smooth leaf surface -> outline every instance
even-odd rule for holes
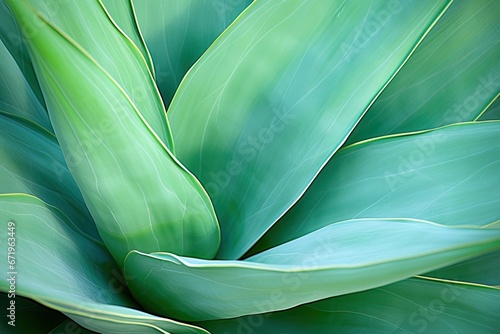
[[[479,118],[480,121],[491,120],[500,120],[500,99],[498,96],[495,100],[485,111]]]
[[[83,326],[99,333],[124,333],[128,332],[145,333],[165,333],[171,331],[175,333],[205,333],[205,331],[193,326],[151,315],[136,309],[137,305],[129,296],[119,269],[102,243],[98,243],[68,227],[73,224],[64,213],[31,196],[19,194],[0,195],[0,218],[3,230],[7,231],[7,222],[15,222],[16,278],[16,294],[32,299],[55,310],[62,312]],[[0,283],[0,289],[3,293],[9,290],[9,282],[4,278]],[[0,243],[6,249],[8,234],[0,233]],[[9,272],[6,261],[2,261],[0,267],[3,273]]]
[[[17,63],[24,76],[40,103],[45,106],[44,100],[29,54],[28,50],[24,42],[24,38],[22,32],[22,28],[18,26],[12,13],[4,0],[0,1],[0,23],[0,38]]]
[[[101,0],[109,14],[115,23],[132,41],[142,54],[148,65],[150,71],[154,78],[154,66],[151,57],[140,32],[138,25],[132,0]]]
[[[302,194],[325,163],[343,143],[364,112],[401,66],[429,27],[448,5],[446,1],[406,1],[395,7],[385,2],[360,2],[321,0],[309,2],[299,1],[257,1],[252,3],[214,43],[193,67],[182,82],[169,108],[168,113],[177,147],[177,157],[200,179],[212,199],[221,224],[222,242],[217,258],[234,259],[244,254]],[[359,32],[367,28],[371,17],[382,11],[392,11],[393,15],[380,24],[368,40]],[[352,46],[346,50],[339,48],[344,42]]]
[[[140,28],[154,61],[156,76],[156,81],[165,103],[169,104],[183,77],[194,63],[220,34],[252,1],[248,0],[219,0],[215,1],[197,0],[150,0],[146,1],[133,1]],[[116,1],[110,0],[108,2],[116,3]]]
[[[295,334],[304,333],[374,333],[378,334],[391,333],[454,333],[458,334],[481,333],[499,333],[500,323],[498,313],[500,309],[500,290],[478,286],[413,278],[386,286],[371,290],[328,299],[280,312],[262,314],[232,319],[199,323],[214,333],[274,334],[279,333]]]
[[[348,144],[367,139],[390,134],[429,129],[460,122],[473,121],[494,98],[500,91],[500,22],[498,18],[500,11],[500,2],[493,0],[481,0],[475,1],[455,0],[450,7],[425,38],[402,69],[369,110],[348,139]]]
[[[144,254],[133,250],[125,259],[125,277],[133,296],[148,310],[185,320],[211,320],[281,310],[316,300],[377,287],[488,252],[500,248],[500,230],[490,230],[475,228],[452,228],[426,222],[400,219],[367,219],[346,221],[328,226],[297,239],[254,256],[244,261],[211,261],[182,257],[167,253]]]
[[[420,133],[381,138],[349,146],[338,152],[322,171],[301,199],[264,237],[252,251],[254,253],[300,236],[332,223],[352,218],[387,217],[404,217],[428,220],[447,225],[472,225],[481,226],[500,219],[500,179],[497,174],[500,167],[500,122],[460,124]]]
[[[53,132],[47,112],[39,101],[16,62],[2,41],[0,39],[0,62],[3,66],[0,66],[0,110],[7,113],[24,117],[36,123],[50,131]]]
[[[424,276],[446,279],[450,280],[475,283],[485,285],[500,287],[500,251],[496,251],[457,264],[424,274]]]
[[[64,208],[66,214],[71,221],[77,223],[72,228],[95,239],[100,240],[99,234],[77,186],[69,171],[60,148],[54,135],[34,123],[18,117],[6,116],[0,109],[0,193],[26,193],[37,197],[49,204],[58,207]]]
[[[105,244],[119,265],[130,250],[157,251],[166,251],[209,259],[216,253],[219,242],[219,228],[210,200],[200,184],[187,170],[182,167],[159,138],[153,134],[142,116],[117,84],[84,52],[57,30],[46,24],[22,2],[11,2],[23,25],[32,28],[34,24],[38,29],[36,35],[29,41],[38,76],[44,91],[52,123],[69,167],[80,189]]]
[[[30,12],[37,15],[36,19],[31,21],[30,24],[22,23],[24,37],[31,46],[35,40],[41,41],[42,30],[47,30],[47,24],[79,48],[101,68],[126,95],[129,101],[123,103],[121,99],[117,99],[111,109],[122,109],[124,104],[133,104],[150,127],[169,149],[173,150],[173,143],[163,104],[148,67],[145,59],[140,51],[126,35],[113,24],[99,0],[84,1],[32,0],[13,1],[9,0],[6,2],[11,5],[12,9],[17,11],[22,7],[27,7]],[[68,69],[68,75],[76,73],[79,69]],[[46,86],[43,94],[48,94]],[[50,47],[57,47],[56,43]],[[19,16],[19,11],[14,15]],[[68,63],[69,58],[64,61]]]

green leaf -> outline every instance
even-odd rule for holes
[[[200,328],[151,315],[136,309],[137,305],[129,296],[119,269],[107,251],[104,245],[76,232],[68,226],[73,224],[64,213],[34,197],[20,194],[0,195],[0,219],[3,231],[0,235],[0,245],[6,245],[13,242],[9,238],[15,238],[15,283],[16,295],[32,299],[46,306],[63,313],[84,327],[100,333],[154,333],[171,331],[175,333],[207,333]],[[7,292],[10,288],[10,281],[3,278],[0,282],[0,291]],[[0,261],[0,269],[4,274],[12,271],[7,265],[7,261]],[[14,229],[9,229],[8,221],[15,224]],[[14,236],[7,236],[10,231]]]
[[[450,7],[425,38],[402,69],[373,105],[350,136],[348,143],[352,143],[366,139],[390,134],[429,129],[449,124],[467,121],[474,121],[486,106],[493,100],[500,90],[500,41],[498,12],[500,14],[500,2],[495,0],[481,0],[475,1],[455,0]]]
[[[2,65],[0,68],[0,109],[2,112],[20,116],[28,119],[53,132],[47,112],[39,101],[28,82],[27,82],[23,73],[14,59],[0,39],[0,62]]]
[[[153,58],[156,71],[156,81],[165,103],[169,104],[183,77],[194,63],[227,26],[253,1],[249,0],[219,0],[215,1],[185,0],[150,0],[146,1],[133,1],[141,31]],[[116,1],[108,0],[107,2],[116,3]]]
[[[130,38],[137,48],[139,49],[147,63],[150,71],[154,78],[154,66],[151,57],[140,32],[136,18],[132,0],[101,0],[105,6],[107,11],[119,29],[122,29],[125,35]]]
[[[304,333],[375,333],[379,334],[390,333],[454,333],[458,334],[481,333],[499,333],[500,319],[497,314],[500,309],[500,290],[479,286],[442,281],[436,281],[413,278],[401,282],[371,290],[333,298],[317,302],[280,312],[262,314],[232,319],[199,323],[214,333],[274,334],[279,333],[295,334]]]
[[[17,63],[24,76],[40,103],[40,104],[45,105],[44,100],[29,54],[28,50],[24,42],[24,38],[22,35],[22,29],[17,24],[12,14],[5,1],[3,0],[0,3],[0,23],[0,38]]]
[[[304,195],[264,237],[252,251],[256,252],[295,238],[335,222],[353,218],[388,217],[404,217],[427,220],[448,225],[472,225],[481,226],[500,219],[500,179],[497,174],[500,167],[500,121],[452,125],[433,131],[384,137],[349,146],[339,151],[321,172]]]
[[[479,118],[480,121],[491,120],[500,120],[500,99],[498,96],[495,100],[485,111]]]
[[[496,251],[457,264],[424,274],[425,276],[473,283],[500,287],[500,251]]]
[[[71,228],[99,241],[99,234],[87,208],[79,189],[69,171],[55,136],[43,128],[27,120],[9,115],[5,115],[0,109],[0,161],[2,162],[0,170],[0,193],[26,193],[38,197],[47,203],[57,207],[64,208],[66,214],[71,221],[78,223]]]
[[[364,112],[397,72],[426,31],[447,6],[447,1],[407,1],[398,4],[383,2],[360,2],[322,0],[307,2],[298,0],[282,1],[257,1],[252,3],[221,35],[186,75],[177,92],[168,111],[177,147],[177,156],[198,177],[209,193],[221,222],[222,242],[217,257],[227,259],[238,258],[256,242],[302,194],[322,167],[342,144]],[[376,28],[369,39],[360,33],[369,26]],[[388,14],[388,19],[378,24],[376,15],[383,12]],[[344,43],[351,47],[341,48]]]
[[[31,48],[32,53],[33,42],[42,40],[43,31],[50,28],[72,43],[99,67],[123,92],[134,106],[139,111],[154,133],[173,151],[173,144],[169,127],[162,101],[146,62],[140,51],[133,43],[110,19],[100,1],[96,0],[89,1],[27,0],[17,1],[7,0],[19,21],[19,8],[25,8],[27,17],[36,15],[36,19],[28,23],[21,23],[24,37]],[[111,108],[119,109],[123,107],[119,98]],[[68,75],[78,73],[77,69],[68,69]],[[48,87],[41,86],[45,94],[49,94]],[[44,46],[56,47],[57,44]]]
[[[242,261],[211,261],[182,257],[166,253],[145,254],[134,250],[125,259],[125,278],[134,298],[150,311],[184,320],[211,320],[281,310],[313,301],[381,286],[427,271],[444,266],[500,248],[500,230],[448,227],[421,221],[398,219],[367,219],[363,220],[352,220],[330,225],[297,239]]]
[[[119,265],[130,250],[155,251],[167,251],[196,257],[209,258],[216,253],[219,242],[219,228],[210,200],[200,184],[173,156],[160,138],[156,136],[130,99],[116,82],[84,51],[58,29],[44,21],[22,2],[12,1],[16,16],[27,29],[36,30],[29,42],[37,73],[45,94],[53,126],[71,172],[77,183],[105,244]],[[62,10],[66,3],[61,5],[60,20],[69,20],[73,12]],[[108,40],[109,44],[119,49],[125,47],[118,41]],[[105,16],[101,26],[112,25]],[[132,81],[135,72],[126,70]],[[89,12],[92,6],[85,6],[84,12]],[[83,34],[88,22],[81,25]]]

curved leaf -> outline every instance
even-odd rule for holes
[[[7,113],[20,116],[28,119],[53,132],[47,112],[38,99],[29,84],[26,80],[23,73],[19,68],[16,62],[0,39],[0,62],[2,65],[0,68],[0,110]]]
[[[480,226],[500,219],[500,179],[497,174],[500,167],[500,122],[486,122],[454,125],[420,133],[383,137],[349,146],[338,152],[322,171],[301,199],[263,238],[251,252],[254,253],[300,236],[332,223],[352,218],[385,217],[404,217],[428,220],[447,225],[473,225]]]
[[[69,171],[59,146],[55,137],[45,129],[24,119],[5,115],[0,109],[0,193],[26,193],[40,198],[47,203],[54,206],[64,208],[66,214],[75,224],[72,228],[95,239],[100,240],[99,234],[87,208],[79,189]]]
[[[40,104],[45,105],[43,96],[31,61],[27,47],[24,42],[24,38],[22,34],[22,29],[18,26],[12,13],[6,4],[4,0],[0,1],[0,23],[0,38],[17,63],[24,76],[40,103]]]
[[[134,332],[139,333],[207,333],[200,328],[151,315],[138,310],[136,304],[129,296],[119,269],[103,245],[76,232],[67,226],[73,224],[64,213],[31,196],[19,194],[0,195],[0,218],[2,228],[5,232],[0,234],[0,243],[5,250],[8,242],[8,222],[14,222],[16,289],[16,294],[36,301],[55,310],[62,312],[84,327],[97,332],[116,333]],[[3,278],[0,282],[0,291],[5,292],[9,291],[9,281]],[[0,261],[0,267],[3,273],[11,272],[6,261]]]
[[[169,104],[182,79],[189,69],[209,46],[236,17],[240,12],[250,4],[252,0],[223,0],[211,1],[189,0],[149,0],[147,1],[132,1],[137,15],[137,20],[153,59],[156,72],[156,81],[165,103]],[[111,0],[107,2],[117,3]]]
[[[169,149],[173,150],[173,144],[168,122],[166,118],[165,109],[146,62],[140,51],[126,35],[113,24],[99,0],[84,1],[36,0],[23,0],[19,1],[7,0],[19,21],[19,8],[26,7],[27,17],[35,15],[36,19],[27,24],[25,20],[21,23],[24,37],[32,48],[34,41],[42,39],[43,32],[48,26],[55,30],[78,48],[100,68],[129,99],[126,104],[133,104],[150,127]],[[123,108],[122,101],[118,98],[111,108],[118,109]],[[76,69],[68,69],[68,75],[76,73]],[[41,84],[45,94],[49,94],[48,89]],[[57,43],[49,46],[56,48]]]
[[[346,221],[328,226],[297,239],[254,256],[244,261],[211,261],[182,257],[166,253],[143,254],[134,250],[126,257],[124,270],[127,283],[135,299],[148,310],[185,320],[205,320],[225,318],[281,310],[320,299],[364,290],[391,283],[424,272],[476,256],[500,248],[500,231],[475,228],[452,228],[421,221],[398,219],[367,219]],[[278,298],[274,303],[269,301],[273,298]]]
[[[140,32],[136,18],[132,0],[101,0],[105,6],[106,9],[116,24],[132,41],[142,54],[148,65],[150,71],[154,78],[154,66],[151,57]]]
[[[272,334],[279,333],[295,334],[308,333],[375,333],[379,334],[390,333],[454,333],[458,334],[481,333],[499,333],[500,319],[497,314],[500,309],[500,290],[480,286],[413,278],[401,282],[371,290],[333,298],[309,304],[285,311],[244,317],[233,319],[199,323],[214,333]]]
[[[467,282],[500,287],[500,251],[495,251],[470,260],[465,261],[457,264],[424,274],[424,276],[446,279],[457,281]]]
[[[166,251],[209,259],[216,253],[219,242],[219,228],[210,200],[200,184],[187,170],[182,167],[159,138],[152,131],[123,90],[89,56],[58,30],[42,21],[24,2],[11,1],[17,17],[29,29],[38,29],[36,33],[29,41],[38,76],[44,91],[53,125],[70,170],[77,183],[107,247],[120,266],[129,250]]]
[[[168,111],[177,147],[177,156],[197,176],[207,189],[221,222],[222,242],[217,257],[222,258],[238,258],[256,242],[302,194],[322,167],[340,146],[368,107],[396,73],[429,27],[448,5],[446,1],[406,1],[395,6],[385,2],[360,2],[321,0],[306,2],[300,0],[282,1],[262,1],[256,0],[231,24],[188,73],[179,88]],[[377,23],[375,15],[382,12],[389,12],[387,20]],[[374,26],[373,32],[368,39],[364,31]]]
[[[348,144],[367,139],[390,134],[429,129],[449,124],[474,120],[500,91],[500,22],[498,18],[500,11],[500,2],[493,0],[470,1],[466,0],[455,0],[450,7],[425,38],[402,69],[369,110],[348,139]]]

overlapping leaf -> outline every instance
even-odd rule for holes
[[[489,107],[485,111],[479,118],[480,121],[489,120],[500,120],[500,98],[497,97]]]
[[[173,0],[169,1],[157,0],[149,0],[147,1],[133,1],[141,31],[152,55],[156,72],[156,81],[166,105],[170,102],[182,79],[189,69],[210,45],[235,18],[238,14],[252,2],[251,0],[223,0],[211,1],[189,0]],[[106,3],[119,3],[111,0]]]
[[[425,274],[425,276],[472,283],[498,287],[500,288],[500,251],[496,251],[448,267],[439,269]]]
[[[28,40],[39,79],[43,88],[53,126],[71,172],[78,185],[108,249],[119,264],[130,250],[159,251],[167,250],[180,254],[210,258],[217,250],[219,242],[219,228],[210,200],[197,180],[179,164],[161,140],[154,133],[135,105],[122,88],[89,54],[24,2],[10,1],[16,16],[27,29],[36,29],[36,33]],[[105,35],[100,35],[104,40],[102,44],[114,42],[117,48],[128,48],[113,40],[109,41]],[[113,26],[106,15],[103,20],[96,18],[101,26]],[[131,81],[137,71],[149,72],[144,62],[143,70],[127,71]],[[79,32],[78,19],[72,30],[90,40],[83,30]],[[66,13],[70,16],[60,15],[56,16],[69,24],[72,11]],[[100,10],[91,6],[83,6],[86,11]],[[67,10],[66,3],[60,5],[59,10]],[[93,48],[99,48],[100,43],[94,43]]]
[[[143,313],[128,294],[119,268],[127,251],[132,250],[125,262],[126,278],[137,301],[153,312],[190,320],[251,316],[199,323],[215,333],[338,332],[498,332],[499,289],[423,277],[378,287],[417,274],[498,286],[499,215],[499,122],[463,124],[427,132],[378,139],[345,148],[327,162],[369,108],[350,141],[468,119],[497,119],[498,69],[498,4],[493,1],[455,1],[446,13],[448,1],[377,2],[365,3],[320,0],[256,1],[215,42],[182,83],[171,110],[180,159],[202,177],[223,219],[224,243],[219,258],[238,258],[300,197],[323,166],[328,164],[295,207],[288,212],[252,252],[298,238],[242,261],[208,261],[179,255],[211,258],[218,248],[219,232],[210,200],[197,180],[176,160],[164,110],[152,79],[153,67],[136,22],[133,0],[107,1],[70,1],[8,0],[22,25],[19,29],[4,4],[0,2],[0,56],[6,65],[0,69],[0,181],[0,192],[27,192],[44,200],[21,194],[0,195],[0,220],[16,222],[19,273],[18,293],[71,317],[51,332],[62,333],[78,324],[90,330],[109,333],[208,333],[201,328]],[[251,1],[173,1],[137,1],[138,15],[159,71],[157,81],[167,103],[190,66]],[[119,266],[115,264],[97,235],[55,139],[43,111],[38,79],[42,87],[69,166]],[[39,79],[35,76],[18,30],[27,38]],[[281,310],[331,296],[337,297],[279,312],[254,314]],[[403,216],[433,220],[448,226],[408,219]],[[389,119],[373,130],[374,118]],[[8,291],[7,282],[2,281],[0,291]],[[0,245],[8,243],[4,233]]]
[[[369,106],[405,61],[412,50],[447,5],[447,1],[406,1],[395,7],[385,2],[360,2],[322,0],[314,1],[256,1],[252,3],[215,42],[184,78],[168,110],[179,158],[203,183],[212,199],[221,223],[222,243],[218,254],[219,258],[239,258],[299,198],[322,167],[346,138]],[[374,32],[368,39],[360,34],[369,24],[378,24]],[[391,14],[384,22],[376,23],[376,13],[386,11]],[[343,42],[350,46],[345,50],[341,48]]]
[[[338,152],[322,171],[301,199],[264,237],[255,248],[253,252],[290,240],[332,223],[352,218],[375,217],[406,217],[428,220],[448,225],[472,225],[481,226],[500,219],[500,179],[497,174],[500,167],[500,122],[492,122],[459,124],[432,131],[377,139],[349,146]]]
[[[481,286],[442,281],[436,281],[412,278],[388,286],[320,301],[285,311],[244,317],[234,319],[206,322],[199,324],[215,333],[233,333],[266,334],[285,333],[289,334],[312,333],[449,333],[465,334],[472,333],[499,333],[500,319],[497,314],[500,309],[500,290]]]
[[[151,57],[140,32],[133,5],[132,0],[101,0],[105,6],[107,11],[115,23],[132,41],[142,54],[147,63],[151,73],[154,77],[154,66]]]
[[[26,80],[29,84],[33,92],[41,104],[44,105],[44,99],[33,68],[27,47],[24,42],[24,38],[22,34],[22,28],[19,27],[12,13],[6,4],[4,0],[0,1],[0,39],[17,63],[19,68],[22,72]],[[7,65],[2,62],[2,66]]]
[[[112,23],[100,1],[96,0],[86,1],[65,1],[49,0],[45,1],[31,0],[23,0],[21,1],[7,1],[13,9],[21,7],[21,3],[38,17],[29,24],[21,23],[25,39],[31,46],[34,41],[43,40],[41,36],[48,25],[54,29],[65,38],[75,44],[105,72],[126,95],[141,114],[152,130],[172,151],[173,145],[169,127],[162,102],[144,58],[140,51],[127,36]],[[123,107],[118,99],[113,108]],[[68,73],[78,73],[73,69],[68,69]],[[47,87],[43,93],[47,94]],[[70,64],[66,58],[65,63]],[[19,15],[18,11],[15,15]]]
[[[369,110],[348,139],[349,144],[365,139],[390,134],[429,129],[458,122],[473,121],[494,98],[500,91],[500,32],[500,22],[497,17],[500,10],[500,2],[493,0],[470,1],[466,0],[456,0],[433,28],[398,74]]]
[[[281,310],[313,301],[381,286],[421,273],[444,266],[500,248],[500,230],[488,230],[476,228],[452,228],[421,221],[398,219],[368,219],[364,220],[352,220],[330,225],[297,239],[256,255],[244,261],[211,261],[182,257],[166,253],[145,254],[133,250],[125,259],[125,277],[133,295],[146,309],[185,320],[211,320]]]
[[[28,119],[53,132],[47,113],[40,101],[36,96],[16,62],[1,40],[0,41],[0,62],[3,66],[0,66],[0,110],[5,113],[21,116]]]
[[[15,222],[16,278],[16,294],[32,299],[44,305],[61,312],[87,328],[98,332],[113,333],[135,332],[140,333],[207,333],[202,329],[145,313],[136,309],[138,305],[129,297],[120,271],[102,243],[96,241],[76,232],[67,226],[74,225],[64,213],[34,197],[18,194],[0,195],[0,218],[2,228],[7,232],[7,222]],[[9,282],[4,278],[0,283],[0,289],[3,293],[9,290]],[[0,243],[7,246],[8,233],[0,233]],[[6,261],[0,261],[0,267],[3,273],[9,272]]]
[[[88,211],[82,196],[76,184],[69,171],[55,136],[43,128],[27,120],[9,115],[5,115],[0,109],[0,193],[25,193],[38,197],[50,205],[64,208],[66,214],[72,222],[76,223],[72,228],[95,239],[100,240],[96,227]]]

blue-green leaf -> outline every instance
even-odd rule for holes
[[[460,228],[443,226],[427,222],[401,219],[366,219],[362,220],[351,220],[331,225],[242,261],[211,261],[182,257],[167,253],[146,254],[133,251],[126,257],[124,270],[127,283],[135,299],[152,312],[185,320],[211,320],[281,310],[329,297],[365,290],[384,285],[495,250],[500,248],[500,229]]]
[[[500,290],[487,287],[443,281],[414,278],[390,285],[367,291],[328,299],[280,312],[261,314],[234,319],[205,322],[199,324],[215,333],[273,334],[278,333],[294,334],[311,333],[343,333],[347,334],[374,333],[379,334],[392,333],[396,334],[451,333],[459,334],[482,333],[499,333],[500,321],[498,314],[500,310]]]
[[[240,257],[297,201],[323,166],[342,144],[366,110],[403,64],[429,28],[448,5],[448,1],[407,1],[396,4],[380,1],[364,2],[321,0],[305,2],[301,0],[279,1],[264,1],[256,0],[228,27],[186,75],[170,105],[168,113],[177,147],[177,157],[200,179],[212,199],[221,224],[222,242],[217,257],[231,259]],[[376,20],[376,13],[387,12],[387,19],[380,22]],[[373,34],[368,38],[359,32],[373,27]]]
[[[500,179],[497,174],[500,167],[500,122],[488,122],[460,124],[420,133],[383,137],[349,146],[339,151],[321,172],[305,194],[264,237],[252,251],[254,253],[300,236],[332,223],[352,218],[387,217],[404,217],[428,220],[447,225],[472,225],[481,226],[500,219]]]
[[[32,299],[46,306],[63,313],[84,327],[100,333],[163,333],[167,332],[180,333],[206,333],[206,331],[194,326],[159,317],[143,312],[130,297],[120,270],[115,263],[103,244],[74,231],[70,226],[74,224],[62,211],[45,203],[34,197],[21,194],[0,195],[0,225],[3,231],[0,235],[0,245],[6,250],[8,244],[15,249],[13,268],[8,267],[7,261],[0,261],[0,270],[5,274],[14,275],[16,295]],[[0,291],[9,292],[11,281],[3,278],[0,282]]]
[[[498,14],[500,10],[500,2],[495,0],[455,0],[450,7],[425,38],[402,69],[373,105],[360,122],[349,138],[347,143],[352,143],[367,139],[390,134],[429,129],[460,122],[474,121],[500,91],[500,22]]]

